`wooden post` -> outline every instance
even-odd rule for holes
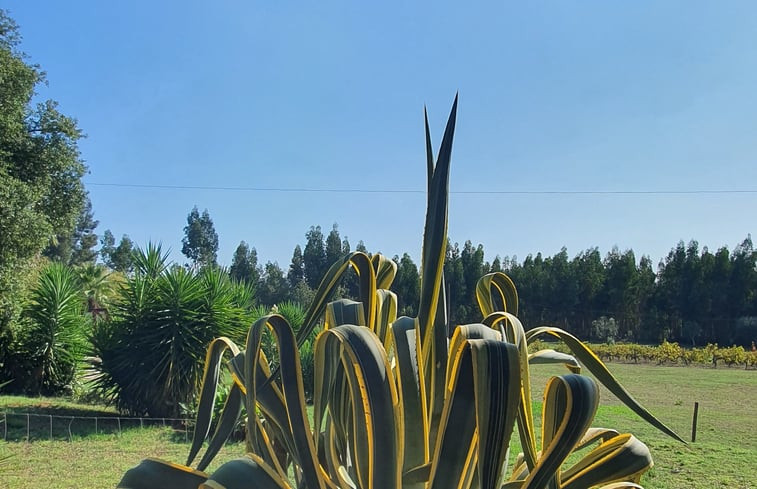
[[[692,424],[692,431],[691,440],[693,444],[696,440],[697,425],[698,413],[699,406],[698,402],[694,402],[694,408]]]

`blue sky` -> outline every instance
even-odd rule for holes
[[[564,245],[571,256],[596,245],[604,254],[614,245],[660,260],[679,240],[695,239],[711,248],[736,245],[754,230],[757,199],[757,56],[757,5],[753,2],[567,2],[361,2],[133,2],[9,0],[5,5],[21,28],[23,50],[47,72],[48,85],[38,95],[59,101],[63,112],[76,117],[87,136],[79,146],[91,172],[85,179],[100,228],[127,235],[140,244],[161,240],[181,262],[181,239],[189,210],[208,208],[220,238],[219,262],[227,264],[241,239],[257,248],[260,259],[288,266],[294,246],[305,242],[305,232],[316,223],[328,231],[336,221],[353,246],[362,239],[370,251],[419,257],[425,207],[422,193],[265,192],[114,187],[94,184],[116,184],[319,189],[424,190],[423,106],[427,104],[435,144],[439,142],[454,94],[459,90],[460,103],[451,174],[451,191],[450,210],[450,239],[483,244],[489,260],[498,255],[555,254]],[[748,190],[754,192],[706,194],[491,194],[476,191],[693,191],[698,190]]]

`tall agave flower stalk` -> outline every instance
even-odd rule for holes
[[[480,323],[450,327],[446,313],[443,272],[447,233],[448,180],[457,104],[455,99],[438,155],[434,161],[426,116],[428,195],[421,268],[421,294],[417,317],[397,317],[397,297],[389,288],[397,270],[394,262],[382,256],[354,252],[333,265],[323,279],[297,336],[284,318],[275,314],[261,318],[250,327],[244,351],[224,337],[214,340],[208,348],[195,437],[185,467],[150,458],[126,473],[118,487],[128,489],[176,488],[241,489],[247,488],[370,489],[482,488],[529,489],[638,488],[641,475],[653,465],[648,448],[633,436],[609,429],[591,427],[600,396],[596,380],[579,374],[583,366],[640,417],[677,440],[684,441],[632,398],[594,354],[568,332],[545,326],[526,331],[517,317],[518,297],[514,283],[503,273],[488,274],[479,281],[476,292],[482,316]],[[537,439],[528,366],[537,363],[564,363],[572,373],[551,378],[545,388],[541,434]],[[227,438],[244,404],[249,415],[246,420],[246,454],[209,474],[203,472]],[[313,421],[307,418],[298,349],[323,317],[324,326],[314,345],[315,377]],[[209,434],[213,401],[222,364],[228,367],[234,382],[221,418],[196,469],[189,469]],[[360,301],[330,300],[347,268],[354,268],[360,280]],[[528,344],[547,335],[565,342],[574,355],[545,350],[528,354]],[[261,347],[264,330],[271,330],[278,349],[279,367],[272,371]],[[507,474],[509,442],[516,430],[523,449]],[[221,361],[226,352],[232,359]]]

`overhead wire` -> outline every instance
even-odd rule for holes
[[[200,190],[223,191],[260,192],[304,193],[372,193],[395,194],[423,194],[427,191],[420,189],[392,189],[348,188],[287,187],[252,187],[230,186],[193,185],[141,184],[104,182],[85,182],[86,185],[95,186],[163,190]],[[629,195],[705,195],[734,194],[757,194],[757,189],[702,189],[680,190],[510,190],[505,189],[501,190],[451,190],[449,194],[472,195]]]

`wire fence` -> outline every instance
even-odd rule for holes
[[[159,418],[137,417],[101,416],[79,416],[8,412],[0,412],[0,432],[4,441],[16,441],[63,440],[71,442],[84,437],[94,435],[108,434],[121,435],[124,430],[157,427],[169,427],[174,430],[174,441],[180,441],[189,442],[194,429],[194,420],[185,418]]]

